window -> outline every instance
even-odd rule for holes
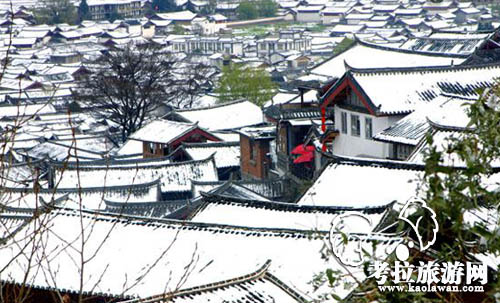
[[[396,158],[400,160],[406,160],[412,152],[413,148],[411,145],[399,144],[397,144],[396,147]]]
[[[256,151],[254,144],[255,143],[254,140],[249,139],[251,140],[247,141],[249,142],[249,149],[250,161],[253,162],[256,160],[257,149]]]
[[[360,120],[358,115],[355,115],[351,114],[351,135],[354,136],[360,136]]]
[[[156,154],[156,144],[154,143],[149,143],[149,150],[151,154]]]
[[[373,134],[372,129],[372,118],[365,118],[365,138],[368,139],[372,139]]]
[[[341,132],[345,134],[347,134],[347,113],[345,112],[341,112]]]

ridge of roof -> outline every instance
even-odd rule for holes
[[[354,74],[367,74],[400,73],[408,73],[425,72],[432,73],[439,72],[458,71],[487,69],[492,68],[500,68],[500,62],[495,62],[493,63],[489,63],[470,65],[464,65],[442,66],[430,66],[408,67],[395,67],[373,68],[358,68],[352,67],[345,63],[348,68],[347,73]]]
[[[352,48],[356,46],[357,43],[359,43],[359,41],[355,39],[354,38],[354,42],[350,43],[350,45],[346,48],[344,49],[340,52],[336,53],[324,60],[314,65],[310,68],[308,68],[308,73],[306,74],[310,74],[310,71],[318,67],[326,62],[331,60],[340,55],[346,52]]]
[[[177,297],[191,297],[206,292],[210,292],[221,289],[262,279],[266,280],[273,284],[292,297],[298,302],[304,303],[308,301],[297,292],[273,275],[268,272],[268,270],[271,264],[271,260],[267,260],[264,264],[255,271],[246,275],[213,283],[198,286],[180,290],[172,293],[157,295],[146,298],[128,300],[119,303],[154,303],[167,301],[175,299]]]
[[[113,201],[106,199],[104,199],[105,204],[110,207],[117,208],[138,208],[142,207],[161,206],[167,206],[171,204],[187,203],[188,199],[171,200],[161,201],[136,202],[124,201]]]
[[[87,193],[91,192],[114,191],[131,191],[138,190],[155,186],[159,185],[162,179],[158,179],[153,181],[145,183],[124,185],[107,186],[99,187],[91,187],[69,188],[39,188],[35,189],[30,187],[31,188],[9,187],[0,187],[0,191],[4,192],[19,193],[39,193],[44,194],[73,193]]]
[[[32,167],[37,164],[40,164],[44,162],[44,159],[38,159],[36,160],[29,161],[18,163],[7,163],[2,166],[2,168],[3,170],[11,168],[20,167],[25,166]]]
[[[125,170],[130,169],[145,169],[149,168],[170,167],[195,164],[201,164],[206,162],[215,161],[214,159],[215,153],[214,153],[205,159],[197,160],[190,160],[181,162],[154,164],[147,165],[123,166],[117,165],[109,166],[111,165],[103,166],[82,166],[78,163],[72,162],[73,163],[55,162],[51,162],[49,165],[54,168],[68,170],[68,169],[75,170],[75,169],[80,170],[99,170],[106,169],[104,170],[113,169],[121,169]]]
[[[256,280],[259,279],[264,278],[267,271],[270,265],[271,260],[267,260],[262,266],[255,271],[249,274],[231,279],[189,288],[181,290],[171,293],[163,294],[141,299],[135,299],[127,301],[121,302],[119,303],[145,303],[162,302],[171,300],[177,297],[182,297],[191,295],[195,295],[204,292],[208,292],[234,285]]]
[[[182,220],[161,218],[145,217],[130,215],[113,213],[100,210],[89,210],[85,209],[81,210],[55,206],[54,211],[58,213],[54,215],[77,216],[82,215],[100,221],[108,221],[125,224],[142,225],[155,228],[171,226],[172,228],[176,228],[184,230],[190,229],[195,230],[214,232],[221,230],[232,230],[232,233],[239,233],[249,235],[266,234],[275,237],[284,237],[307,238],[311,236],[311,231],[288,228],[249,227],[224,224],[193,222]],[[328,237],[328,231],[319,231],[314,234],[319,238]],[[367,233],[362,235],[370,236]]]
[[[198,143],[184,142],[180,144],[185,148],[199,148],[218,147],[227,147],[238,146],[240,145],[239,141],[220,141],[218,142],[208,142],[202,143],[196,142]]]
[[[427,117],[427,121],[433,130],[443,131],[456,132],[471,132],[476,129],[472,127],[470,127],[452,126],[448,125],[440,124],[436,122],[433,121]]]
[[[390,169],[395,169],[417,171],[425,171],[425,165],[401,161],[382,159],[369,158],[351,157],[336,155],[335,154],[323,153],[330,161],[330,163],[342,165],[360,166],[377,167],[385,168]]]
[[[207,110],[219,108],[236,104],[247,102],[249,102],[248,100],[244,99],[239,99],[241,100],[229,101],[231,102],[216,103],[215,105],[204,107],[195,108],[177,109],[165,115],[165,116],[169,116],[171,114],[181,113],[185,112],[189,112]]]
[[[445,57],[460,59],[466,58],[470,56],[466,54],[459,54],[441,53],[421,51],[417,51],[408,49],[394,48],[382,45],[371,43],[367,41],[364,41],[359,38],[355,35],[354,36],[355,40],[361,45],[372,48],[377,49],[396,52],[408,54],[420,55],[424,56]]]
[[[245,207],[262,208],[270,210],[275,210],[289,212],[293,212],[316,213],[320,212],[327,213],[334,213],[348,211],[356,211],[372,213],[381,212],[385,211],[391,204],[391,203],[382,206],[362,207],[350,207],[328,206],[304,205],[299,205],[292,203],[274,201],[266,202],[268,201],[251,200],[232,197],[222,196],[215,193],[201,193],[204,201],[200,207],[200,210],[208,205],[212,203],[225,204],[236,204]]]
[[[162,162],[167,160],[171,160],[171,155],[160,157],[144,158],[120,159],[120,157],[123,158],[130,155],[117,155],[119,156],[114,156],[110,158],[100,159],[88,161],[79,162],[78,165],[80,167],[86,167],[86,166],[90,167],[109,166],[119,164],[128,164],[141,163],[158,162]],[[64,161],[50,160],[50,164],[58,165],[66,163],[70,166],[73,165],[77,165],[76,161]],[[136,155],[143,155],[141,153]]]

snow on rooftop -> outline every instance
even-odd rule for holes
[[[317,230],[326,231],[330,230],[332,222],[337,216],[354,212],[358,213],[363,210],[357,209],[351,210],[339,208],[339,209],[291,205],[289,203],[275,202],[263,202],[243,200],[236,200],[214,197],[205,202],[200,209],[195,214],[191,221],[196,222],[214,223],[254,227],[285,228],[304,230]],[[382,218],[385,212],[385,207],[378,210],[369,212],[365,214],[371,218],[374,227],[378,224]],[[352,230],[349,232],[356,232],[367,233],[371,230]]]
[[[104,188],[102,187],[88,188],[82,187],[81,189],[75,188],[65,188],[59,187],[55,189],[42,189],[37,194],[31,189],[25,189],[21,190],[4,188],[1,199],[2,205],[15,208],[38,209],[45,203],[50,203],[54,200],[65,198],[59,205],[64,207],[77,209],[81,208],[91,210],[104,209],[105,205],[104,200],[117,200],[127,202],[156,201],[160,195],[158,186],[158,182],[152,182],[148,183]]]
[[[409,198],[415,196],[418,185],[417,179],[423,174],[417,171],[412,170],[389,168],[377,166],[362,166],[350,164],[339,164],[333,163],[328,165],[314,183],[300,199],[298,203],[300,205],[335,206],[342,207],[356,207],[379,206],[385,205],[395,201],[399,203],[406,203]]]
[[[0,106],[0,117],[6,117],[18,119],[26,119],[31,118],[35,115],[40,114],[56,113],[56,110],[53,105],[49,104],[33,104],[31,105],[21,105],[17,106],[13,105],[9,106]]]
[[[141,154],[141,158],[142,157],[143,149],[143,144],[141,141],[133,140],[128,139],[116,152],[117,155],[126,155]]]
[[[217,170],[213,158],[210,158],[198,161],[192,161],[173,163],[157,163],[139,162],[135,165],[131,164],[125,165],[109,165],[93,166],[85,168],[84,166],[72,166],[65,169],[56,169],[56,180],[62,179],[59,186],[66,187],[78,187],[79,183],[83,187],[92,187],[121,185],[145,183],[160,179],[162,192],[185,192],[191,190],[191,180],[206,181],[218,181]]]
[[[195,124],[190,123],[186,123],[164,120],[156,120],[149,123],[131,135],[129,138],[135,140],[148,142],[165,143],[163,144],[171,143],[172,141],[193,130],[197,127]]]
[[[456,58],[444,57],[404,52],[377,47],[364,43],[362,44],[358,43],[346,51],[320,64],[310,71],[311,74],[315,74],[339,78],[345,73],[346,69],[345,63],[354,68],[376,68],[399,67],[434,66],[448,66],[454,63],[459,64],[465,60],[465,58]]]
[[[221,104],[213,107],[202,108],[198,109],[182,110],[175,111],[174,114],[181,117],[186,120],[194,123],[198,122],[198,125],[209,130],[219,130],[239,128],[246,126],[255,125],[264,122],[263,114],[261,108],[254,104],[248,101],[242,101],[225,104]]]
[[[48,264],[41,262],[30,263],[32,270],[27,271],[28,261],[18,250],[26,245],[29,252],[33,242],[27,242],[33,232],[34,224],[29,224],[5,245],[0,248],[0,266],[4,267],[5,280],[21,282],[27,273],[26,284],[38,287],[64,289],[68,291],[78,291],[80,286],[79,264],[81,236],[80,221],[85,230],[93,230],[86,234],[86,243],[82,254],[87,260],[83,274],[83,291],[123,296],[136,296],[145,297],[174,290],[180,284],[182,289],[234,278],[248,274],[264,264],[267,260],[271,260],[269,272],[293,289],[310,299],[317,298],[310,282],[314,275],[329,268],[345,273],[345,269],[334,260],[327,261],[321,258],[325,240],[322,236],[309,238],[310,233],[269,229],[259,230],[163,220],[159,221],[135,219],[90,213],[66,210],[56,210],[39,218],[51,232],[44,233],[44,249],[33,250],[35,260],[47,260],[45,253],[52,253]],[[358,244],[370,252],[372,245],[371,239],[381,240],[372,254],[384,259],[400,241],[381,236],[368,236],[360,235],[358,240],[350,241],[346,249],[346,255],[358,248]],[[345,298],[357,284],[341,283],[332,290],[341,298]],[[365,275],[362,269],[350,269],[358,280],[365,280]],[[352,278],[344,278],[341,282],[353,282]],[[187,271],[187,277],[181,282]],[[9,262],[14,258],[17,262]]]
[[[190,21],[196,17],[197,15],[189,10],[185,10],[185,11],[174,12],[168,13],[158,13],[154,15],[158,17],[159,18],[164,20],[181,21]]]
[[[466,127],[469,121],[469,118],[466,113],[466,108],[465,104],[470,101],[443,96],[439,96],[435,102],[428,104],[422,104],[412,113],[397,122],[393,125],[374,136],[374,138],[382,141],[406,144],[415,146],[422,140],[427,132],[431,129],[431,125],[429,121],[445,126],[458,127]]]
[[[427,68],[405,69],[362,71],[351,71],[354,79],[378,110],[383,113],[396,113],[412,111],[416,109],[420,103],[427,103],[434,100],[439,96],[443,94],[449,94],[472,100],[478,98],[477,89],[491,86],[500,73],[500,66],[491,65],[485,66],[443,68],[435,68],[431,69]]]
[[[240,146],[238,141],[236,144],[229,144],[225,142],[219,143],[193,144],[184,144],[183,147],[187,154],[194,160],[202,160],[207,158],[214,154],[215,161],[217,168],[223,168],[240,166]]]

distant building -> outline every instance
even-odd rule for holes
[[[227,55],[244,56],[244,42],[243,38],[237,37],[230,37],[206,36],[207,37],[199,36],[181,37],[169,42],[171,45],[171,50],[175,52],[196,53],[210,55],[217,53]]]
[[[277,52],[298,51],[305,55],[310,53],[312,48],[312,38],[308,36],[303,36],[303,31],[298,31],[289,30],[285,31],[281,31],[278,37],[267,37],[256,41],[257,53],[260,56],[269,56]]]
[[[89,11],[92,19],[95,20],[102,20],[109,19],[111,16],[116,15],[120,16],[122,18],[127,18],[140,17],[142,14],[142,8],[140,0],[88,0]]]

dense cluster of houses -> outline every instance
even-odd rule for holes
[[[24,287],[31,289],[25,302],[41,302],[58,296],[62,302],[77,302],[80,295],[90,302],[109,300],[128,302],[311,302],[333,292],[336,298],[351,300],[363,294],[356,290],[368,277],[363,268],[348,268],[328,253],[331,223],[341,215],[362,214],[374,224],[370,228],[355,220],[344,232],[356,234],[343,253],[350,258],[363,248],[381,260],[389,257],[405,239],[386,228],[394,223],[394,214],[417,194],[431,135],[436,148],[444,149],[449,138],[458,138],[467,131],[469,119],[463,106],[479,98],[478,90],[494,86],[500,73],[500,30],[485,3],[397,1],[279,1],[280,16],[299,22],[263,35],[252,35],[220,13],[202,17],[195,9],[169,13],[158,13],[148,18],[137,17],[134,8],[144,5],[143,1],[123,1],[120,8],[131,17],[117,22],[98,21],[117,0],[88,1],[96,20],[74,25],[34,25],[27,1],[2,17],[0,52],[5,66],[0,79],[0,259],[2,295],[22,295]],[[87,62],[129,43],[156,43],[178,56],[177,70],[188,70],[201,61],[212,67],[201,94],[191,108],[170,108],[150,116],[144,126],[122,142],[116,123],[93,116],[93,108],[84,106],[72,96],[82,77],[92,72]],[[244,99],[219,104],[213,90],[222,66],[237,63],[266,68],[281,87],[262,108]],[[498,217],[497,210],[484,209],[467,215],[465,224],[489,224]],[[500,264],[500,257],[476,252],[472,257],[487,265],[489,277],[495,276]],[[316,285],[326,269],[331,269],[339,283]],[[352,42],[334,53],[334,48],[347,36]],[[444,164],[456,167],[465,165],[454,159],[446,159]],[[237,1],[219,6],[228,11],[238,6]],[[498,172],[483,182],[499,184]],[[181,5],[204,6],[204,1],[187,1]],[[322,24],[322,30],[310,30],[309,22]],[[186,73],[177,73],[181,83]],[[176,33],[180,26],[186,34]]]

